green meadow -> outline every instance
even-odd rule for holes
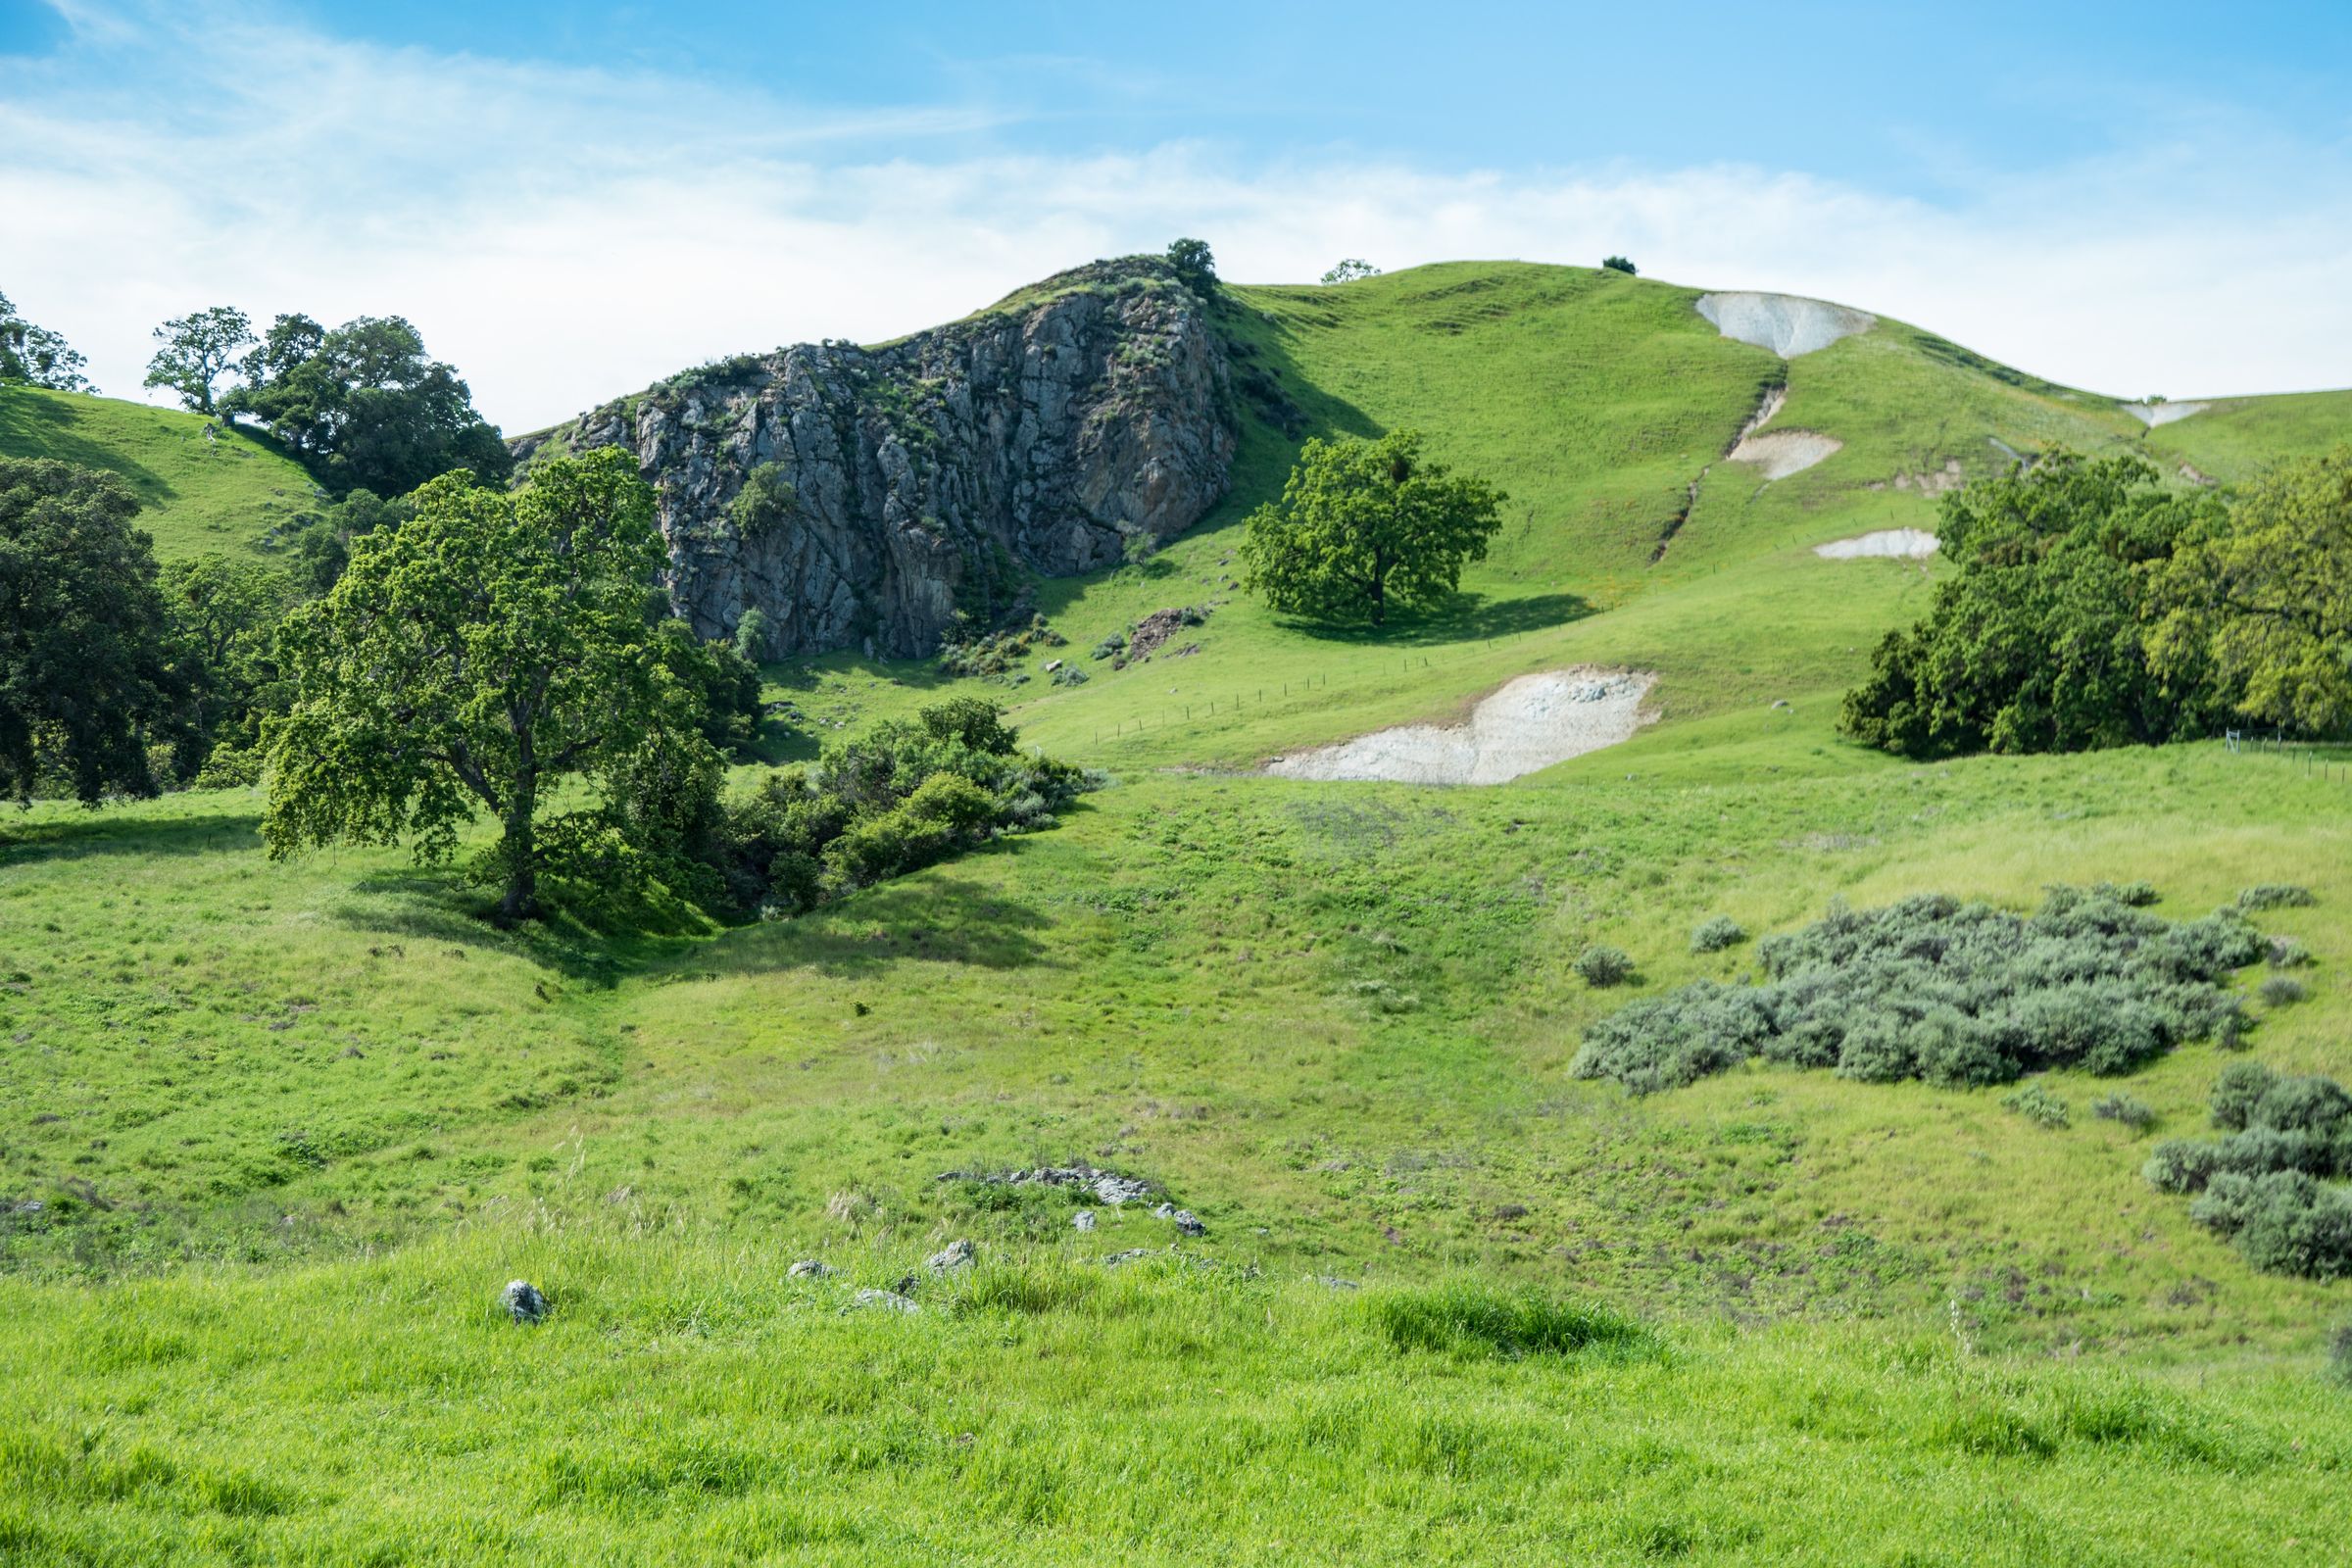
[[[768,744],[788,757],[952,693],[1003,701],[1027,741],[1110,776],[1060,822],[788,921],[616,931],[564,919],[504,933],[479,918],[487,895],[386,850],[266,859],[252,790],[0,817],[0,1562],[1286,1562],[2108,1563],[2342,1560],[2352,1397],[2328,1364],[2347,1286],[2260,1274],[2138,1173],[2155,1140],[2197,1134],[2226,1061],[2351,1077],[2352,760],[2199,746],[1911,765],[1838,740],[1836,709],[1882,634],[1924,611],[1937,562],[1819,559],[1816,543],[1936,520],[1916,476],[1998,472],[2012,452],[2146,450],[2173,483],[2240,483],[2352,426],[2352,394],[2236,400],[2151,433],[2109,400],[2040,382],[1893,320],[1789,363],[1716,335],[1682,288],[1579,269],[1463,263],[1328,286],[1229,289],[1237,370],[1254,370],[1229,500],[1147,562],[1039,591],[1064,646],[1032,655],[1013,683],[838,655],[766,671],[806,719]],[[2072,1118],[2045,1128],[1985,1092],[1865,1083],[1759,1063],[1646,1099],[1567,1073],[1587,1022],[1688,980],[1752,972],[1753,943],[1693,955],[1691,928],[1727,914],[1755,937],[1931,890],[2030,909],[2050,884],[2143,880],[2183,919],[2264,882],[2308,886],[2318,902],[2257,917],[2312,954],[2303,1002],[2254,1002],[2240,1049],[2190,1044],[2122,1080],[2042,1074]],[[1371,634],[1294,623],[1240,591],[1233,546],[1305,434],[1405,428],[1509,493],[1504,532],[1452,607]],[[1655,670],[1654,720],[1627,742],[1490,789],[1309,783],[1260,774],[1267,757],[1393,723],[1450,719],[1512,675],[1581,664]],[[157,410],[0,394],[0,452],[90,442],[149,496],[162,555],[251,543],[308,493],[292,466]],[[1788,388],[1773,428],[1838,438],[1827,462],[1775,482],[1723,457],[1768,387]],[[1118,1207],[990,1173],[1080,1163],[1144,1178],[1155,1200]],[[1115,669],[1089,651],[1154,609],[1208,611],[1158,656]],[[1572,965],[1595,942],[1633,956],[1631,983],[1595,991]],[[555,1310],[527,1329],[497,1309],[509,1279],[536,1281]],[[2091,1102],[2122,1087],[2155,1110],[2144,1132],[2092,1116]],[[961,1238],[977,1266],[933,1279],[923,1259]],[[913,1313],[856,1302],[913,1274]],[[1159,1197],[1200,1217],[1198,1237],[1150,1212]]]

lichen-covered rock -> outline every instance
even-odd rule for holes
[[[520,1324],[535,1324],[541,1322],[551,1309],[549,1300],[530,1281],[518,1279],[510,1282],[501,1293],[501,1304],[514,1323]]]
[[[814,1259],[802,1259],[793,1263],[787,1270],[787,1276],[794,1279],[807,1278],[821,1279],[829,1277],[836,1272],[832,1267],[820,1260]]]
[[[1224,492],[1236,436],[1224,350],[1202,304],[1157,258],[1132,258],[1076,269],[970,318],[870,350],[828,341],[705,367],[513,445],[519,459],[623,445],[657,488],[673,604],[703,637],[731,636],[747,611],[761,611],[769,658],[852,648],[898,658],[933,653],[957,611],[987,622],[1009,607],[1024,571],[1058,576],[1118,564],[1134,533],[1161,541],[1192,525]]]
[[[933,1274],[947,1274],[971,1267],[975,1259],[976,1251],[973,1242],[958,1239],[927,1259],[927,1266]]]

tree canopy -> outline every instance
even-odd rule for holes
[[[692,778],[715,788],[716,760],[699,732],[702,705],[680,666],[703,652],[690,638],[657,624],[653,580],[663,555],[650,493],[627,453],[608,449],[541,465],[518,491],[479,487],[467,473],[446,474],[418,490],[412,519],[353,541],[349,566],[327,597],[293,613],[279,638],[293,691],[291,710],[270,731],[272,773],[263,834],[274,857],[329,842],[413,843],[424,859],[448,858],[464,825],[485,808],[501,822],[501,840],[478,869],[502,887],[500,915],[509,921],[536,912],[540,875],[552,852],[610,830],[624,840],[652,830],[643,814],[588,812],[542,822],[541,802],[557,781],[581,775],[604,780],[608,803],[632,804],[616,781]]]
[[[166,644],[166,615],[149,536],[130,527],[140,502],[118,477],[53,460],[0,460],[0,789],[25,803],[43,774],[57,774],[84,804],[94,805],[109,792],[153,796],[158,789],[147,753],[153,730],[167,722],[174,686]]]
[[[1957,573],[1939,582],[1927,616],[1911,627],[1889,633],[1875,652],[1870,679],[1846,696],[1840,726],[1863,743],[1918,759],[1979,752],[2071,751],[2126,744],[2151,744],[2202,734],[2227,710],[2196,660],[2184,658],[2163,672],[2152,665],[2145,637],[2167,564],[2182,539],[2227,523],[2222,503],[2210,496],[2180,497],[2157,487],[2155,470],[2131,456],[2094,461],[2057,452],[2027,472],[1969,485],[1943,498],[1938,544]]]
[[[2208,665],[2247,716],[2310,733],[2340,733],[2352,719],[2352,443],[2281,467],[2252,487],[2225,523],[2213,518],[2183,543],[2165,577],[2161,619],[2151,640],[2158,667],[2179,677]]]
[[[87,361],[59,334],[24,319],[4,294],[0,294],[0,385],[20,384],[59,391],[96,393],[83,370]]]
[[[167,388],[176,392],[187,410],[208,416],[216,415],[216,384],[235,366],[239,350],[255,343],[250,318],[242,312],[228,306],[214,306],[163,323],[152,334],[162,345],[151,359],[143,384],[148,388]]]
[[[361,318],[329,331],[304,315],[280,316],[238,365],[244,383],[220,400],[221,413],[255,418],[303,460],[326,486],[339,493],[360,486],[383,496],[398,496],[434,477],[460,468],[488,483],[505,480],[513,461],[498,431],[473,411],[468,388],[449,365],[429,359],[418,331],[403,318]]]
[[[1212,250],[1207,242],[1195,238],[1177,238],[1167,247],[1166,258],[1175,270],[1179,279],[1189,288],[1205,298],[1214,294],[1219,286]]]
[[[1441,603],[1456,590],[1463,564],[1483,559],[1500,523],[1498,508],[1507,497],[1481,479],[1453,476],[1446,466],[1423,459],[1419,432],[1397,431],[1376,440],[1312,438],[1306,443],[1278,502],[1262,506],[1250,514],[1240,550],[1249,586],[1276,610],[1327,619],[1362,618],[1381,626],[1392,605],[1415,608]]]
[[[1320,281],[1325,284],[1337,284],[1380,275],[1380,269],[1359,258],[1348,258],[1341,261],[1321,275]]]

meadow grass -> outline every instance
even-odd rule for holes
[[[143,504],[134,525],[152,536],[159,560],[169,562],[210,553],[259,551],[270,532],[316,506],[314,481],[298,464],[242,430],[190,414],[117,399],[0,386],[0,457],[52,459],[103,469],[121,476]]]
[[[768,671],[807,720],[767,750],[790,758],[953,692],[1007,701],[1027,740],[1113,776],[1062,821],[785,923],[492,929],[477,892],[384,850],[267,861],[249,790],[0,818],[0,1562],[969,1561],[2223,1562],[2338,1558],[2352,1406],[2321,1367],[2348,1287],[2259,1274],[2138,1174],[2151,1139],[2196,1135],[2228,1050],[2192,1044],[2124,1078],[2037,1077],[2080,1114],[2044,1129],[1984,1092],[1859,1083],[1758,1063],[1645,1099],[1567,1074],[1589,1021],[1689,980],[1746,973],[1757,938],[1929,890],[2030,910],[2052,882],[2150,881],[2166,918],[2194,918],[2266,882],[2309,887],[2317,902],[2256,916],[2308,951],[2307,1001],[2255,1003],[2245,1054],[2280,1069],[2352,1077],[2342,986],[2352,867],[2344,757],[2184,747],[1912,766],[1838,740],[1836,706],[1881,633],[1924,610],[1936,563],[1820,561],[1813,542],[1935,517],[1897,473],[1991,471],[1999,449],[2183,440],[2225,411],[2207,473],[2240,479],[2310,433],[2300,404],[2232,405],[2147,436],[2105,402],[1969,362],[1895,321],[1790,365],[1781,425],[1843,439],[1829,463],[1768,487],[1719,459],[1779,363],[1713,334],[1678,288],[1576,270],[1475,264],[1322,289],[1231,289],[1233,322],[1316,430],[1426,429],[1436,453],[1511,490],[1511,527],[1454,604],[1373,635],[1272,616],[1233,586],[1239,519],[1279,483],[1298,436],[1248,414],[1232,498],[1149,563],[1040,589],[1085,686],[1007,685],[838,656]],[[1264,756],[1388,722],[1451,715],[1513,674],[1584,662],[1657,669],[1659,720],[1629,741],[1493,790],[1304,783],[1256,774]],[[1128,1171],[1204,1222],[1204,1235],[1058,1190],[970,1178],[1068,1162]],[[1085,650],[1153,608],[1210,605],[1196,653],[1111,669]],[[518,1329],[494,1304],[515,1276],[553,1297],[549,1322]],[[1629,983],[1596,991],[1574,968],[1595,943],[1632,957]],[[979,1245],[976,1271],[935,1282],[921,1260],[958,1237]],[[918,1313],[851,1307],[912,1273]],[[1752,940],[1693,953],[1692,929],[1721,915]],[[1703,467],[1697,503],[1654,564],[1655,542]],[[2124,1123],[2087,1108],[2124,1089],[2147,1111]]]

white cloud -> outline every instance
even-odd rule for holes
[[[514,431],[546,423],[704,358],[824,335],[875,340],[954,317],[1057,268],[1196,232],[1211,239],[1230,278],[1302,280],[1347,254],[1391,267],[1470,256],[1587,262],[1619,250],[1674,281],[1818,293],[1914,321],[2041,375],[2120,393],[2222,393],[2352,384],[2352,297],[2340,287],[2340,258],[2352,252],[2352,174],[2338,154],[2205,135],[1935,204],[1742,166],[1455,172],[1333,159],[1250,168],[1213,147],[1178,144],[1113,155],[1047,159],[972,152],[995,115],[954,104],[838,116],[675,78],[518,65],[333,41],[296,28],[151,17],[135,27],[80,16],[81,52],[0,89],[0,290],[82,348],[109,393],[136,395],[152,322],[212,302],[339,318],[404,313],[466,374],[485,413]]]

